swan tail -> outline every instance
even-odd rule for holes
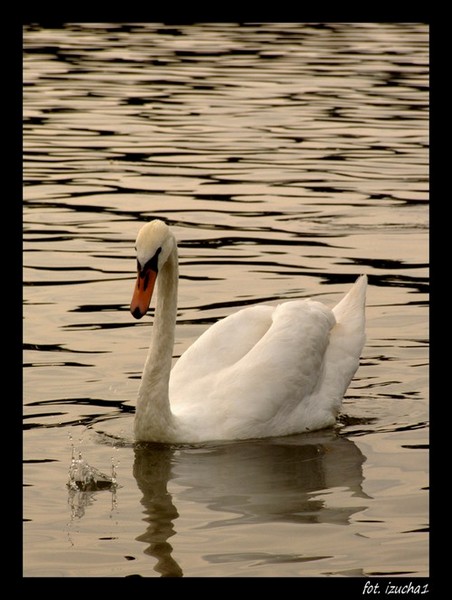
[[[330,343],[327,351],[325,377],[323,390],[332,390],[331,395],[333,399],[331,408],[337,413],[340,409],[342,402],[342,398],[359,366],[360,358],[365,342],[365,308],[367,281],[367,275],[361,275],[352,288],[338,304],[332,309],[337,323],[330,332]]]
[[[354,332],[364,331],[365,312],[365,308],[367,284],[367,275],[361,275],[350,290],[338,304],[332,309],[337,322],[346,327],[351,333]]]

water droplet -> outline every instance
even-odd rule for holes
[[[75,457],[75,449],[72,447],[72,452],[71,461],[69,469],[69,476],[68,487],[73,490],[92,491],[98,491],[106,489],[113,489],[116,485],[116,474],[114,464],[112,466],[112,477],[108,476],[96,468],[91,466],[83,457],[79,449],[77,460]]]

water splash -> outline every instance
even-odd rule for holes
[[[89,491],[91,492],[105,490],[115,490],[117,486],[117,476],[115,463],[112,456],[111,475],[107,475],[95,467],[91,466],[84,458],[80,450],[76,451],[75,446],[71,443],[71,460],[69,468],[67,486],[72,490]]]
[[[72,442],[71,436],[71,460],[68,472],[68,480],[67,485],[69,492],[68,499],[68,503],[71,509],[71,522],[75,519],[79,519],[83,517],[87,507],[93,504],[95,493],[104,490],[110,491],[112,495],[112,499],[111,510],[114,511],[116,504],[117,477],[114,456],[111,460],[111,475],[107,475],[89,464],[82,455],[81,451],[76,449]]]
[[[117,487],[114,465],[112,465],[112,473],[110,477],[96,468],[89,465],[80,452],[75,459],[75,452],[73,452],[69,469],[69,479],[67,484],[70,489],[85,491],[98,491],[107,489],[111,490]]]

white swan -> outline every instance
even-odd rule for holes
[[[182,355],[171,371],[177,308],[178,268],[177,244],[168,226],[160,220],[154,220],[141,227],[136,240],[138,274],[130,309],[134,317],[139,319],[147,312],[156,280],[158,275],[157,300],[151,342],[139,389],[134,426],[135,440],[184,443],[280,436],[324,428],[334,425],[345,392],[357,369],[365,338],[365,300],[367,276],[361,276],[348,293],[332,310],[317,301],[309,300],[288,301],[276,306],[257,305],[243,309],[215,323]]]

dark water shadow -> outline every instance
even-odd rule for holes
[[[195,447],[176,447],[157,444],[138,444],[134,447],[135,457],[133,473],[143,495],[141,501],[145,510],[146,530],[136,539],[146,544],[144,552],[158,560],[153,569],[163,576],[178,577],[183,575],[182,569],[172,555],[173,549],[168,540],[177,533],[178,502],[168,490],[168,483],[174,480],[183,489],[178,496],[179,500],[203,505],[212,513],[212,520],[202,527],[210,529],[231,524],[281,523],[306,524],[329,523],[347,526],[352,515],[366,508],[369,498],[362,490],[363,476],[362,468],[365,458],[355,443],[331,431],[280,438],[234,443],[225,443]],[[340,507],[327,505],[328,491],[334,488],[346,489],[355,497],[362,499],[360,507],[354,502]],[[204,559],[214,562],[219,559],[216,555]],[[226,518],[220,513],[229,513]],[[275,558],[269,555],[268,560]]]

